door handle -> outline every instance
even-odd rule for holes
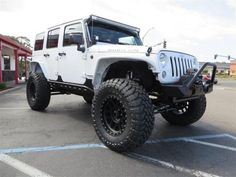
[[[66,56],[66,53],[64,52],[62,52],[57,54],[60,56]]]
[[[47,54],[44,54],[44,57],[49,57],[51,55]]]

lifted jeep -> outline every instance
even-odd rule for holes
[[[160,113],[165,120],[172,124],[185,126],[191,124],[199,120],[204,114],[206,107],[206,99],[205,94],[213,91],[213,83],[215,76],[216,68],[215,64],[209,63],[205,63],[200,69],[197,59],[193,56],[185,53],[177,52],[150,46],[144,46],[139,35],[139,28],[92,15],[87,18],[73,21],[49,28],[46,32],[38,34],[36,38],[31,66],[31,71],[27,86],[27,99],[30,107],[34,110],[44,110],[49,104],[51,95],[64,94],[74,94],[82,96],[87,103],[92,104],[92,112],[93,124],[96,132],[101,141],[108,147],[113,150],[118,152],[129,151],[143,144],[150,137],[154,124],[154,113]],[[204,68],[209,66],[213,68],[211,80],[203,83],[201,74]]]

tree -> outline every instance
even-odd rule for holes
[[[32,49],[32,47],[30,43],[30,39],[24,36],[17,36],[19,37],[11,36],[7,36],[9,37],[16,42],[28,48]]]

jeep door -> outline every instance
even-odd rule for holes
[[[77,50],[78,46],[83,45],[84,45],[84,39],[83,35],[82,24],[78,22],[78,23],[69,24],[64,26],[63,36],[62,43],[59,53],[60,58],[58,61],[58,73],[61,77],[64,82],[75,83],[80,84],[84,84],[86,79],[85,78],[85,67],[86,57],[85,53]]]
[[[43,55],[45,59],[45,63],[47,63],[48,71],[48,79],[53,80],[57,80],[58,76],[58,46],[59,38],[60,28],[56,28],[48,31],[46,43],[46,48],[43,53]]]

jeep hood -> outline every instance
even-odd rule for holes
[[[147,46],[143,46],[125,45],[111,44],[107,44],[101,43],[103,44],[98,44],[93,46],[89,48],[89,52],[98,53],[105,53],[110,54],[108,53],[116,54],[114,53],[121,54],[139,54],[141,57],[142,55],[146,56],[147,51],[149,47]],[[164,49],[161,47],[155,46],[157,47],[152,47],[152,50],[150,54],[155,55],[161,52],[165,52],[166,51],[170,52],[175,55],[178,56],[189,55],[187,56],[195,57],[190,54],[178,51],[172,50],[168,50]]]
[[[148,48],[147,46],[140,46],[126,45],[110,44],[98,44],[91,47],[90,50],[94,52],[105,53],[141,53],[145,54],[147,52]],[[153,48],[152,52],[150,53],[157,53],[160,49],[158,50],[157,48]]]

